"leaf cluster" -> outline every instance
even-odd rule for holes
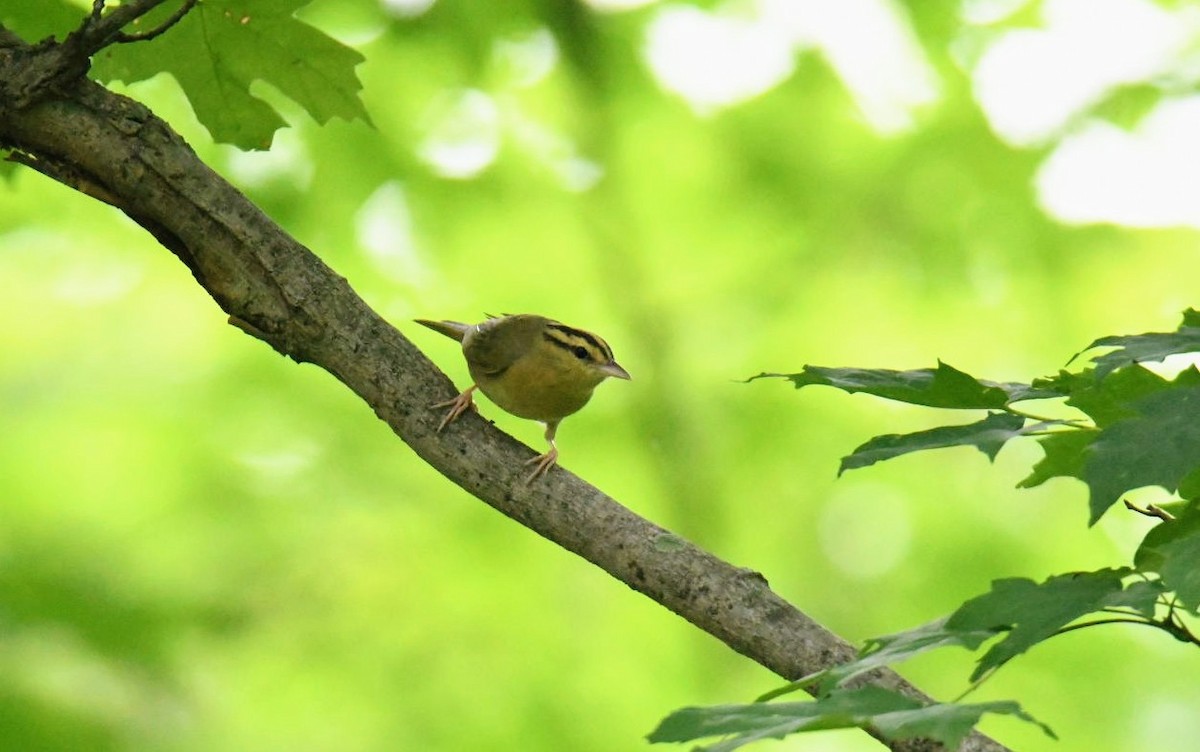
[[[321,125],[333,118],[370,120],[358,94],[362,88],[354,70],[364,59],[360,53],[296,18],[295,13],[311,0],[205,0],[188,7],[184,0],[159,1],[132,21],[114,42],[137,41],[133,44],[109,44],[92,56],[91,75],[101,82],[137,83],[165,72],[175,78],[197,116],[216,141],[248,149],[267,149],[275,131],[287,124],[276,108],[251,90],[260,83],[269,84],[301,107]],[[102,15],[93,10],[93,17],[69,0],[44,0],[34,3],[0,0],[0,24],[30,41],[46,37],[66,38],[74,29],[85,30]],[[101,4],[98,10],[112,14]]]
[[[708,752],[728,752],[759,740],[784,737],[792,733],[845,728],[870,728],[888,740],[923,738],[935,739],[951,749],[956,748],[985,713],[1012,715],[1038,724],[1014,702],[1002,701],[971,704],[934,703],[926,704],[876,686],[836,689],[811,702],[765,703],[720,706],[711,708],[684,708],[668,716],[648,737],[651,742],[685,742],[715,736],[726,736],[722,741],[704,748]],[[1049,728],[1043,725],[1044,731],[1053,736]]]
[[[1187,621],[1200,613],[1200,372],[1194,364],[1168,379],[1143,365],[1200,352],[1200,311],[1187,310],[1177,331],[1099,338],[1069,360],[1068,366],[1088,354],[1086,367],[1025,383],[999,382],[977,378],[939,361],[937,367],[907,371],[809,366],[794,374],[760,374],[757,378],[787,378],[798,388],[817,384],[921,406],[953,410],[985,410],[985,416],[973,422],[872,438],[843,459],[838,474],[917,451],[972,445],[993,460],[1007,441],[1028,436],[1039,443],[1045,455],[1018,486],[1029,489],[1056,477],[1078,478],[1089,488],[1089,522],[1093,524],[1128,491],[1154,485],[1176,497],[1143,510],[1126,501],[1127,507],[1162,520],[1144,537],[1129,566],[1055,575],[1040,583],[1026,578],[996,579],[988,592],[965,602],[951,614],[908,631],[868,640],[856,659],[772,691],[751,704],[682,709],[668,716],[649,737],[653,742],[676,742],[725,737],[705,750],[726,752],[757,740],[822,729],[860,727],[894,742],[920,735],[954,749],[985,713],[1010,715],[1038,725],[1052,737],[1053,732],[1014,702],[962,703],[923,703],[895,692],[854,682],[869,672],[938,648],[984,649],[971,672],[968,693],[1012,659],[1056,635],[1101,624],[1130,623],[1154,627],[1183,642],[1200,646]],[[1050,418],[1035,415],[1024,408],[1034,402],[1064,404],[1082,417]],[[770,701],[803,688],[815,696],[814,701],[778,703]]]
[[[1189,501],[1200,493],[1200,370],[1191,365],[1170,380],[1144,367],[1145,362],[1161,362],[1172,356],[1200,353],[1200,312],[1188,310],[1176,332],[1101,337],[1070,360],[1100,349],[1082,371],[1061,370],[1058,374],[1026,383],[1000,383],[977,378],[940,361],[936,367],[906,371],[808,366],[794,374],[761,374],[753,378],[787,378],[797,387],[823,385],[921,406],[958,410],[986,410],[986,416],[973,423],[942,426],[907,434],[891,434],[872,438],[843,459],[839,473],[918,451],[957,446],[974,446],[992,459],[1009,440],[1032,435],[1046,455],[1019,485],[1026,489],[1058,476],[1081,479],[1089,489],[1090,522],[1094,523],[1129,490],[1156,485]],[[1074,410],[1081,418],[1040,418],[1023,409],[1026,402],[1054,400]]]

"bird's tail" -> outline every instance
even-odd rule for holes
[[[470,329],[470,325],[458,322],[445,320],[441,321],[437,321],[421,319],[416,319],[415,322],[440,333],[457,341],[462,341],[466,333]]]

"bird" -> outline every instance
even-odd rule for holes
[[[439,432],[469,409],[474,409],[472,394],[477,389],[503,410],[515,416],[543,422],[549,449],[525,464],[535,466],[526,480],[527,486],[555,465],[559,454],[555,441],[558,425],[566,417],[580,410],[590,399],[596,386],[609,377],[630,380],[630,374],[615,361],[611,348],[600,336],[539,315],[518,314],[490,317],[478,324],[466,324],[455,321],[416,319],[418,323],[460,342],[473,384],[451,400],[434,404],[432,408],[449,408],[438,427]]]

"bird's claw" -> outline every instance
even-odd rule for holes
[[[455,420],[466,411],[476,409],[472,397],[472,392],[478,387],[472,386],[458,395],[454,398],[450,400],[432,405],[430,409],[450,408],[438,426],[436,431],[440,433],[447,425]]]
[[[526,479],[524,484],[529,485],[540,476],[545,474],[549,469],[557,463],[558,450],[553,447],[547,452],[523,463],[526,465],[535,465],[533,472]]]

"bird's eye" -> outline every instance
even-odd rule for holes
[[[572,351],[577,358],[581,360],[587,360],[589,357],[589,353],[587,349],[582,346],[575,346]]]

